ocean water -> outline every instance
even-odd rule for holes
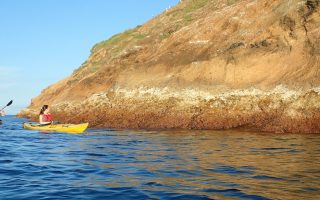
[[[44,133],[22,129],[22,123],[27,119],[17,119],[12,116],[2,117],[3,123],[0,127],[0,199],[150,199],[301,199],[320,199],[320,135],[314,134],[303,135],[293,134],[252,133],[229,131],[186,131],[100,130],[90,129],[85,133],[80,135],[61,133]]]

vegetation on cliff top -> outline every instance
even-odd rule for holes
[[[141,24],[132,29],[127,30],[121,33],[115,35],[108,39],[98,43],[93,46],[91,53],[97,52],[102,48],[112,48],[112,49],[116,46],[122,46],[122,49],[131,44],[135,44],[141,40],[145,39],[147,36],[155,38],[159,38],[161,40],[166,38],[173,33],[184,27],[188,25],[199,18],[197,15],[199,10],[203,12],[200,8],[208,7],[206,9],[213,11],[219,9],[223,5],[230,6],[234,4],[240,0],[186,0],[180,2],[181,6],[170,9],[164,12],[164,14],[159,16],[165,18],[163,23],[158,23],[150,27],[147,27],[145,31],[140,31]],[[154,37],[152,33],[158,34],[158,37]],[[119,52],[120,50],[116,48],[116,51]]]

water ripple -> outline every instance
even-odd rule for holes
[[[138,199],[256,199],[320,199],[320,135],[269,134],[211,131],[168,131],[88,130],[85,134],[79,135],[59,133],[43,133],[25,130],[20,126],[26,119],[19,119],[8,116],[3,119],[3,124],[0,128],[0,189],[1,199]]]

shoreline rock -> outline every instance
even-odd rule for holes
[[[141,88],[134,90],[129,90],[120,88],[103,93],[95,94],[83,101],[79,102],[63,102],[58,104],[50,105],[55,118],[60,121],[66,123],[74,123],[89,122],[91,127],[104,128],[141,129],[243,129],[255,131],[285,133],[320,133],[320,103],[320,88],[314,88],[306,90],[291,90],[284,86],[280,85],[269,91],[264,91],[254,88],[239,90],[229,90],[229,92],[217,93],[216,94],[205,91],[190,89],[177,91],[167,88]],[[18,115],[21,117],[27,117],[37,121],[38,109],[25,109]]]

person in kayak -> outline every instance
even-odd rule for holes
[[[0,116],[5,116],[5,114],[3,110],[0,111]],[[2,120],[0,118],[0,126],[2,124]]]
[[[42,125],[48,125],[53,123],[53,119],[50,113],[50,110],[48,105],[43,105],[40,111],[39,118],[39,123]]]

